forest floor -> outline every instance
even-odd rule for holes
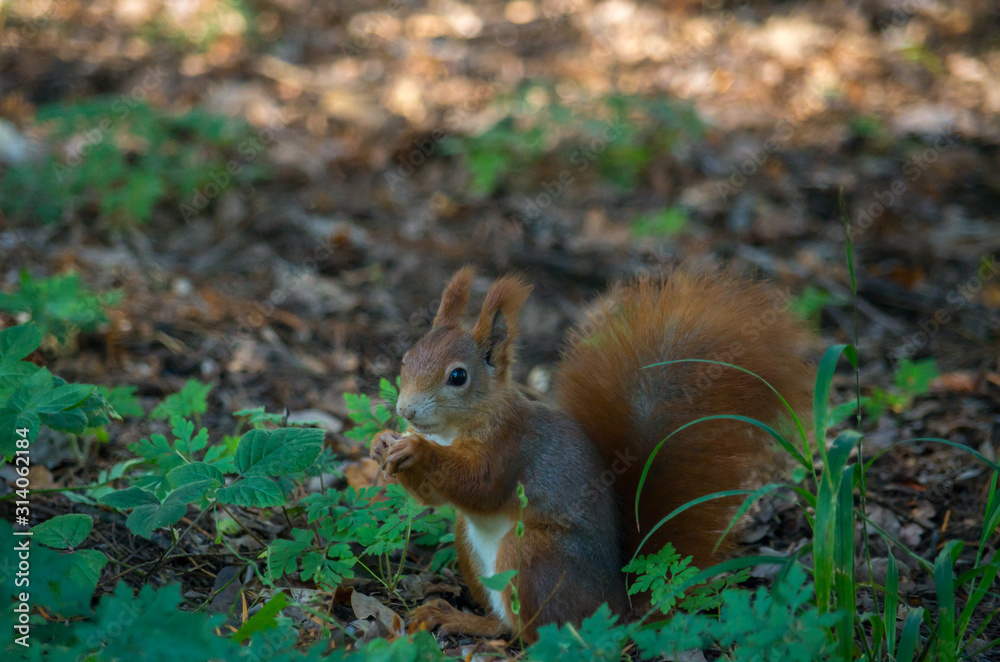
[[[905,438],[942,436],[996,460],[1000,423],[1000,13],[986,0],[891,2],[663,2],[402,2],[376,7],[357,1],[260,0],[244,11],[227,2],[11,2],[0,53],[0,170],[47,139],[39,109],[103,95],[177,112],[197,108],[247,120],[255,141],[240,153],[237,170],[266,166],[266,176],[200,188],[194,197],[161,199],[141,224],[86,203],[46,225],[28,215],[0,217],[0,288],[15,290],[22,268],[39,277],[73,269],[95,291],[122,290],[109,323],[38,359],[67,381],[136,386],[146,410],[193,378],[215,384],[202,424],[232,430],[231,411],[257,406],[323,421],[344,482],[370,485],[375,476],[365,448],[342,435],[349,427],[344,392],[376,393],[379,378],[396,376],[403,351],[427,329],[448,274],[470,261],[481,268],[473,296],[481,296],[491,277],[518,268],[537,286],[524,312],[521,361],[514,378],[542,392],[564,335],[589,300],[617,279],[689,262],[730,262],[791,290],[826,346],[858,339],[861,391],[887,404],[863,422],[866,458]],[[868,516],[931,562],[945,538],[964,540],[974,554],[988,486],[986,468],[962,451],[927,442],[893,448],[869,473]],[[68,446],[50,443],[34,477],[35,489],[88,485],[161,424],[127,418],[81,463]],[[803,512],[773,502],[757,510],[745,536],[748,553],[787,553],[809,535]],[[132,537],[115,514],[105,513],[96,546],[113,557],[100,581],[106,591],[135,564],[157,558],[166,542]],[[620,127],[603,115],[610,95],[664,100],[670,140],[645,154],[649,115],[626,109],[637,125]],[[180,557],[159,566],[156,582],[180,578],[190,599],[206,598],[228,558],[223,554],[192,565]],[[934,600],[927,572],[903,557],[901,588],[911,605]],[[459,593],[454,574],[412,582],[407,597]],[[858,296],[854,316],[840,195],[852,233]],[[852,398],[855,376],[845,363],[835,382],[834,403]],[[35,507],[57,514],[75,508],[63,495],[53,495]],[[498,125],[497,139],[518,145],[510,153],[473,138]],[[184,554],[204,553],[215,534],[187,537]],[[578,117],[604,123],[605,139],[584,136]],[[282,534],[284,519],[257,524],[268,539]],[[351,621],[350,608],[338,594],[334,614]],[[640,153],[605,154],[608,143]],[[875,537],[876,564],[887,550]]]

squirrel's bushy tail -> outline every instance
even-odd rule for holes
[[[801,418],[805,413],[811,396],[813,373],[808,358],[811,342],[809,333],[786,311],[790,299],[771,288],[726,271],[701,273],[679,268],[665,277],[629,283],[614,289],[572,334],[554,380],[561,406],[581,424],[603,453],[621,501],[627,560],[651,528],[674,509],[698,497],[718,491],[750,487],[775,459],[770,436],[751,424],[726,419],[698,423],[671,437],[659,451],[641,493],[638,528],[635,519],[635,493],[645,463],[654,446],[684,424],[709,415],[738,414],[773,424],[788,414],[778,398],[759,379],[732,368],[703,363],[681,363],[645,368],[663,360],[706,359],[739,365],[765,379],[780,392]],[[712,551],[743,498],[715,499],[694,507],[667,522],[639,553],[652,553],[670,541],[682,555],[693,555],[696,566],[706,567],[735,546],[730,534],[715,555]]]

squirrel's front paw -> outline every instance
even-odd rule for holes
[[[400,439],[400,433],[388,429],[380,432],[372,439],[370,450],[370,457],[376,461],[381,466],[385,465],[389,451]]]
[[[393,474],[416,465],[426,448],[426,442],[416,435],[400,437],[388,450],[384,466],[387,473]]]

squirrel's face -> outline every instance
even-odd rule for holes
[[[401,372],[401,386],[396,411],[422,433],[447,437],[478,424],[478,419],[490,414],[490,405],[498,402],[498,392],[509,388],[509,369],[514,359],[512,343],[517,331],[517,315],[532,289],[517,276],[510,275],[500,278],[491,286],[475,325],[468,332],[461,327],[460,318],[467,302],[474,275],[472,267],[465,267],[454,275],[445,290],[430,332],[403,356]]]
[[[401,387],[396,411],[421,433],[446,435],[456,433],[473,413],[482,409],[482,403],[488,402],[496,385],[497,369],[488,363],[490,349],[478,346],[470,334],[456,327],[433,329],[403,356],[401,371]]]

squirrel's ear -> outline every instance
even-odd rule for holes
[[[485,358],[488,364],[502,370],[511,362],[510,345],[518,331],[518,313],[530,294],[532,287],[524,282],[519,275],[508,275],[499,279],[491,286],[478,319],[471,332],[474,342],[486,351]]]
[[[463,268],[454,274],[443,292],[440,305],[433,322],[433,326],[453,326],[458,325],[461,315],[465,308],[468,300],[471,287],[475,274],[475,268],[470,265]]]

